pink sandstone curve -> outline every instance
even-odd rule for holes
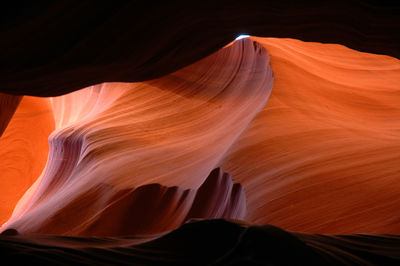
[[[20,201],[9,220],[1,229],[14,228],[23,234],[32,233],[50,233],[80,235],[111,235],[113,231],[119,235],[144,232],[156,232],[173,229],[189,218],[244,218],[245,204],[244,195],[240,188],[232,185],[230,178],[225,177],[214,183],[208,180],[199,188],[230,147],[267,102],[273,83],[268,54],[262,46],[250,40],[242,40],[174,73],[158,79],[139,83],[106,83],[97,85],[63,96],[48,99],[53,109],[56,130],[49,137],[50,150],[47,164],[41,175]],[[144,201],[135,201],[138,192],[144,198],[151,196],[156,198],[172,192],[172,199],[163,204],[166,210],[180,207],[179,215],[171,217],[165,213],[157,214],[161,220],[144,229],[114,228],[121,222],[135,224],[145,222],[137,215],[133,216],[131,208],[137,208]],[[197,194],[193,192],[178,205],[176,201],[184,191],[194,191],[198,188]],[[134,191],[124,196],[122,202],[114,202],[125,191]],[[127,207],[114,208],[113,204]],[[114,221],[109,214],[120,219]],[[164,187],[180,186],[173,189]],[[153,183],[157,185],[144,186]]]

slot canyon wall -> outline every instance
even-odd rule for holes
[[[114,264],[125,258],[132,263],[152,264],[172,262],[177,265],[192,263],[221,265],[239,263],[289,263],[294,261],[315,264],[329,263],[394,264],[400,260],[399,220],[400,116],[400,5],[392,1],[311,1],[305,4],[297,1],[208,1],[191,5],[178,1],[152,6],[134,1],[93,5],[89,2],[27,3],[21,7],[10,5],[1,21],[0,122],[0,221],[1,225],[0,248],[7,256],[22,253],[21,261],[32,259],[29,247],[36,247],[38,261],[51,263],[56,256],[66,264],[76,262]],[[250,38],[232,41],[238,33],[252,34]],[[210,245],[207,249],[199,244],[207,238]],[[77,249],[80,255],[68,257],[60,254],[74,254]]]

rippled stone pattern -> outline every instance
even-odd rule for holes
[[[267,49],[271,56],[271,66],[274,72],[274,85],[268,104],[254,119],[246,130],[230,149],[221,166],[245,187],[248,203],[248,220],[258,223],[276,225],[289,230],[318,233],[400,233],[400,223],[396,214],[400,204],[399,196],[400,184],[398,180],[400,169],[400,106],[400,61],[392,57],[358,52],[337,44],[308,43],[290,39],[252,38]]]
[[[197,193],[185,190],[198,188],[255,116],[266,105],[273,83],[273,78],[268,55],[262,46],[248,39],[244,39],[186,68],[159,79],[138,83],[110,83],[97,85],[63,96],[47,99],[52,105],[56,129],[49,137],[50,149],[48,162],[42,174],[21,200],[4,228],[14,228],[23,233],[46,233],[74,235],[112,235],[112,231],[119,235],[134,233],[163,231],[175,228],[187,218],[244,218],[245,205],[244,192],[225,176],[216,180],[208,179]],[[155,217],[143,218],[140,209],[145,208],[151,213],[155,206],[166,213],[155,213]],[[139,225],[152,218],[154,225],[147,224],[142,230]],[[131,223],[134,228],[117,226],[121,223]],[[147,199],[158,198],[161,206]],[[180,186],[168,189],[162,186]],[[143,186],[154,182],[154,186]]]
[[[217,265],[282,264],[358,264],[399,265],[399,222],[397,218],[400,164],[399,128],[400,40],[400,5],[394,1],[355,0],[349,1],[206,1],[190,4],[179,0],[162,4],[130,2],[98,3],[63,1],[51,4],[39,3],[12,4],[5,6],[0,21],[0,175],[0,224],[0,257],[22,263],[155,264],[193,265],[197,263]],[[229,44],[237,35],[245,33],[260,36],[296,38],[300,40],[253,37]],[[53,98],[37,98],[26,95],[49,96]]]

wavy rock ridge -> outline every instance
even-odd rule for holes
[[[291,39],[253,38],[236,42],[192,65],[158,79],[135,83],[103,83],[66,95],[49,99],[24,98],[17,109],[21,96],[0,95],[0,105],[5,110],[1,125],[5,130],[0,142],[3,174],[14,179],[2,179],[0,198],[7,208],[1,209],[1,219],[7,219],[20,193],[35,182],[16,206],[11,218],[2,228],[5,234],[23,234],[14,238],[0,237],[2,249],[21,252],[21,259],[31,259],[29,251],[32,244],[44,259],[54,258],[59,252],[78,255],[67,259],[92,262],[105,257],[112,264],[127,258],[136,263],[176,262],[186,264],[196,261],[216,264],[306,262],[319,264],[360,263],[394,264],[399,260],[398,237],[393,235],[370,235],[332,236],[288,232],[271,226],[246,228],[233,223],[223,222],[215,227],[205,222],[198,227],[186,224],[164,237],[151,240],[193,218],[220,218],[243,219],[252,223],[269,223],[290,230],[327,234],[372,233],[399,234],[399,225],[396,214],[399,207],[397,176],[400,171],[399,121],[399,100],[400,61],[390,56],[363,53],[335,44],[308,43]],[[153,75],[159,76],[188,63],[194,58],[215,48],[215,41],[210,46],[199,48],[201,52],[189,55],[187,61],[172,62],[171,57],[142,58],[136,66],[121,63],[110,67],[109,62],[119,62],[114,58],[104,59],[87,64],[74,58],[74,53],[79,54],[81,43],[62,59],[54,59],[54,66],[44,59],[43,65],[25,69],[11,69],[1,81],[6,92],[17,88],[19,92],[40,95],[56,95],[104,80],[125,80],[133,70],[138,73],[132,80],[145,79],[153,67],[172,63]],[[357,31],[349,45],[370,51],[384,51],[396,56],[398,51],[397,38],[386,41],[389,36],[376,30],[397,21],[386,5],[372,14],[373,1],[360,7],[369,23],[349,26],[347,33],[340,36],[327,37],[344,23],[336,21],[326,36],[317,31],[322,41],[340,39]],[[137,238],[100,241],[93,246],[88,239],[44,236],[31,240],[30,233],[84,236],[110,236],[147,235]],[[49,159],[41,176],[35,181],[44,164],[47,147],[43,141],[55,127],[50,137]],[[15,173],[13,156],[18,156],[29,163]],[[205,239],[213,243],[200,253],[194,239]],[[26,121],[41,121],[37,126],[44,130],[25,136],[31,127]],[[42,108],[34,120],[29,117],[38,109],[29,105],[35,103]],[[236,183],[219,169],[209,172],[219,166],[231,173]],[[346,1],[357,11],[362,1]],[[315,17],[311,17],[307,29],[313,29]],[[179,58],[187,54],[168,50]],[[39,157],[34,152],[35,146],[43,152]],[[73,67],[70,73],[58,65]],[[326,15],[342,14],[328,9]],[[398,24],[394,23],[386,29],[394,30]],[[290,13],[282,13],[291,23]],[[47,244],[56,249],[46,251]],[[21,184],[13,184],[14,180],[22,180]],[[18,152],[13,147],[19,142]],[[20,251],[25,246],[28,254]],[[108,76],[97,75],[109,72]],[[13,119],[7,124],[16,109]]]
[[[397,233],[399,228],[393,215],[398,207],[396,175],[399,171],[398,122],[398,100],[399,60],[390,57],[356,52],[340,45],[309,43],[287,39],[254,38],[271,52],[276,81],[270,101],[265,106],[272,84],[272,73],[268,65],[269,58],[261,46],[249,40],[243,40],[189,67],[157,80],[133,84],[111,83],[98,85],[51,100],[57,130],[51,136],[50,159],[43,174],[20,202],[7,226],[26,232],[51,229],[46,220],[82,199],[88,202],[89,217],[99,217],[107,202],[121,192],[152,183],[158,183],[167,186],[179,186],[183,189],[198,187],[211,170],[220,165],[245,187],[248,202],[246,220],[258,223],[269,223],[292,230],[325,233]]]
[[[195,198],[193,193],[172,189],[167,189],[159,185],[141,187],[152,182],[172,187],[178,184],[181,189],[197,188],[217,165],[225,153],[265,104],[269,96],[273,82],[268,55],[262,47],[250,40],[242,40],[184,69],[159,79],[140,83],[111,83],[98,85],[64,96],[50,100],[53,107],[56,129],[49,138],[50,147],[49,160],[43,173],[18,204],[11,218],[3,228],[14,228],[23,234],[36,232],[81,235],[102,232],[109,236],[111,230],[117,230],[118,234],[169,230],[191,217],[212,218],[243,218],[245,207],[243,203],[243,192],[226,178],[206,181]],[[155,197],[167,197],[162,209],[167,210],[159,217],[164,219],[145,229],[112,229],[114,223],[122,222],[105,217],[111,215],[126,220],[134,215],[128,209],[137,205],[151,195]],[[171,220],[167,209],[182,208],[179,214]],[[103,228],[100,221],[108,219],[107,229]],[[112,208],[113,204],[124,206],[119,210]],[[123,194],[136,188],[129,196]],[[120,202],[114,202],[121,197],[125,198]],[[202,207],[200,201],[211,209]],[[190,210],[192,200],[194,204]]]
[[[398,194],[400,187],[398,180],[400,169],[400,123],[397,119],[400,115],[400,61],[392,57],[358,52],[336,44],[306,43],[298,40],[265,38],[252,38],[264,46],[271,55],[271,66],[274,72],[274,87],[267,105],[254,119],[246,130],[230,149],[221,166],[244,186],[248,200],[248,220],[263,224],[269,223],[289,230],[318,233],[389,233],[400,234],[400,225],[396,214],[400,205]]]

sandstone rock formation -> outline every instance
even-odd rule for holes
[[[399,215],[400,133],[400,33],[400,4],[395,1],[358,0],[320,1],[212,1],[190,2],[178,0],[159,4],[130,1],[99,2],[73,1],[11,3],[4,7],[0,21],[0,213],[0,255],[5,262],[49,264],[232,265],[328,265],[347,264],[398,265],[400,261]],[[262,36],[233,41],[241,33]]]
[[[45,166],[47,161],[49,148],[48,137],[54,129],[54,120],[52,111],[48,99],[25,96],[20,103],[12,119],[0,139],[0,223],[3,224],[9,219],[17,203],[25,193],[39,177]],[[9,105],[3,105],[1,109],[9,107]]]
[[[190,218],[243,218],[245,208],[243,192],[237,187],[232,187],[230,179],[226,177],[216,180],[208,179],[196,194],[179,189],[167,189],[159,185],[140,187],[154,182],[165,186],[178,186],[183,189],[198,188],[254,117],[266,105],[273,83],[272,73],[269,64],[269,57],[263,47],[246,38],[190,66],[162,78],[140,83],[111,83],[93,86],[71,94],[50,99],[54,115],[56,129],[49,137],[50,149],[48,162],[42,174],[21,200],[4,228],[14,228],[23,233],[50,233],[74,235],[101,235],[116,231],[119,235],[141,232],[139,224],[144,222],[133,209],[140,205],[145,205],[148,198],[162,198],[166,192],[173,198],[161,204],[164,214],[154,214],[153,220],[161,220],[143,231],[147,232],[172,230],[183,222],[186,215]],[[137,228],[104,229],[104,225],[98,225],[106,219],[106,227],[117,227],[121,223],[136,224]],[[172,218],[167,210],[181,208]],[[122,205],[119,209],[109,205]],[[157,207],[155,201],[152,208]]]
[[[391,57],[358,52],[336,44],[307,43],[290,39],[252,38],[264,46],[271,55],[271,66],[274,72],[274,86],[268,103],[252,122],[228,153],[221,166],[245,187],[248,203],[248,219],[253,222],[276,225],[289,230],[319,233],[400,233],[397,213],[400,203],[397,196],[400,189],[398,178],[400,171],[400,123],[398,119],[400,115],[400,60]]]

